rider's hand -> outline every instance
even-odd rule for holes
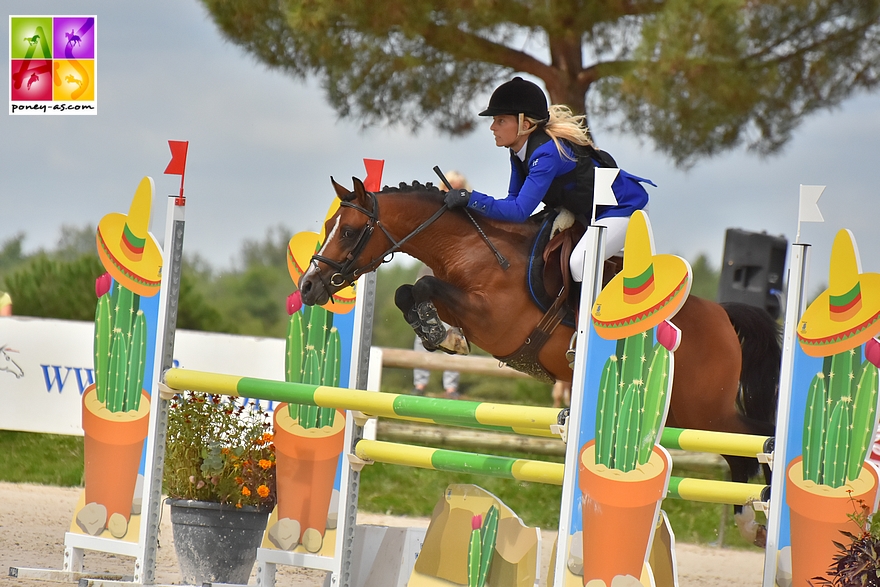
[[[445,202],[448,208],[451,209],[457,207],[463,207],[467,206],[471,193],[464,189],[453,189],[448,191],[445,197]]]

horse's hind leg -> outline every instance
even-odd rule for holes
[[[395,304],[402,312],[406,320],[422,340],[425,348],[430,351],[439,349],[450,354],[469,354],[470,349],[469,344],[459,329],[445,324],[440,318],[436,308],[430,299],[417,299],[418,290],[417,286],[406,284],[399,287],[395,294]]]
[[[734,521],[742,537],[756,546],[762,548],[766,547],[767,531],[766,526],[756,521],[754,508],[749,505],[734,505]],[[738,483],[746,483],[760,471],[756,459],[745,457],[725,456],[731,472],[731,481]],[[765,470],[765,479],[769,485],[769,479]]]

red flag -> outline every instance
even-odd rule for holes
[[[168,142],[172,154],[172,158],[165,170],[163,174],[184,175],[185,169],[188,146],[188,141],[175,141],[169,140]]]
[[[363,183],[366,191],[376,192],[381,190],[381,182],[384,166],[384,160],[366,159],[363,160],[367,172],[367,176]]]

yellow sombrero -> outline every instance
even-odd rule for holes
[[[305,231],[293,235],[288,244],[287,251],[287,261],[289,273],[294,283],[298,284],[301,277],[308,269],[312,256],[320,247],[320,237],[317,233]],[[338,314],[345,314],[352,310],[355,302],[355,290],[353,286],[348,286],[332,295],[332,301],[321,306],[331,312]]]
[[[836,234],[832,247],[829,271],[829,287],[810,304],[801,317],[797,330],[798,340],[803,351],[809,356],[824,357],[858,347],[880,333],[880,273],[862,273],[855,238],[849,230],[843,229]]]
[[[608,283],[600,293],[593,307],[592,313],[593,323],[598,335],[604,339],[616,340],[649,330],[674,315],[685,301],[689,292],[691,279],[691,267],[683,258],[673,255],[656,255],[654,251],[653,238],[649,219],[643,211],[636,211],[630,219],[625,239],[624,269]]]
[[[141,296],[150,297],[159,291],[161,278],[162,254],[154,237],[148,232],[153,194],[153,180],[149,177],[143,177],[136,190],[128,214],[110,213],[103,217],[98,226],[96,240],[99,256],[105,268],[120,285]]]

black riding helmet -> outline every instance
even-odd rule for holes
[[[493,92],[487,109],[479,113],[480,116],[512,115],[516,116],[521,113],[530,118],[538,120],[547,120],[549,116],[547,101],[544,93],[539,86],[516,76],[514,79],[501,85]]]

